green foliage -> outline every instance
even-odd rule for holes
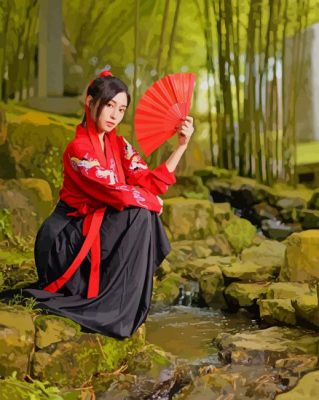
[[[49,183],[55,195],[61,187],[63,179],[63,170],[61,160],[61,150],[56,146],[52,146],[48,151],[43,158],[41,163],[43,166],[42,170],[44,177]]]
[[[14,400],[16,399],[35,400],[65,400],[59,388],[51,386],[50,382],[46,381],[42,382],[29,376],[27,377],[29,382],[22,380],[17,379],[17,371],[15,371],[10,374],[12,375],[1,381],[0,394],[1,398],[10,398]],[[77,398],[73,397],[74,400]]]
[[[12,238],[12,230],[11,223],[10,210],[5,208],[1,209],[0,210],[0,240],[2,240],[6,238]]]

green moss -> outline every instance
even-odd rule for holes
[[[249,221],[242,218],[237,218],[232,220],[226,227],[224,231],[226,237],[229,242],[236,252],[239,253],[245,248],[251,245],[256,234],[256,227],[249,222]]]

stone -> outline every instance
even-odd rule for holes
[[[319,189],[315,189],[317,190],[314,190],[311,198],[308,203],[308,208],[314,210],[319,210]]]
[[[258,306],[259,304],[260,317],[268,323],[272,324],[276,324],[276,322],[281,322],[285,324],[292,325],[296,325],[296,318],[295,311],[291,303],[291,299],[261,299],[257,301]]]
[[[262,297],[266,293],[268,286],[269,288],[270,283],[266,282],[260,283],[254,282],[256,283],[238,283],[233,282],[224,291],[228,304],[232,307],[230,308],[247,307],[252,306],[256,304],[256,300]]]
[[[198,176],[180,176],[180,175],[176,177],[176,183],[170,186],[166,193],[163,196],[164,199],[175,197],[181,197],[197,199],[201,199],[208,200],[209,198],[209,191],[207,187],[203,184],[202,179]]]
[[[318,356],[312,355],[295,355],[295,356],[277,360],[275,363],[275,368],[281,368],[290,370],[293,374],[299,374],[297,375],[303,374],[312,370],[316,369],[318,362],[319,361]]]
[[[222,273],[220,269],[217,265],[213,265],[208,267],[201,271],[201,274],[199,278],[199,282],[200,294],[208,306],[214,308],[219,308],[224,306],[225,302],[222,293],[223,293],[224,285],[223,277]]]
[[[33,354],[31,371],[33,376],[42,381],[45,380],[60,386],[76,386],[81,385],[95,374],[99,372],[112,372],[119,368],[125,360],[132,357],[142,349],[145,344],[145,327],[143,324],[132,337],[121,340],[98,334],[83,333],[75,337],[70,341],[63,341],[57,342],[37,351]]]
[[[162,216],[163,223],[168,227],[172,235],[173,241],[189,239],[203,239],[209,237],[213,237],[217,232],[217,226],[214,219],[212,203],[208,200],[185,199],[184,197],[168,198],[164,203],[164,208]]]
[[[269,267],[273,266],[276,267],[281,267],[284,262],[285,253],[286,249],[286,245],[280,242],[268,240],[264,240],[259,246],[253,246],[249,248],[243,250],[241,254],[241,258],[243,262],[251,261],[262,266]]]
[[[301,378],[293,389],[288,392],[280,394],[276,396],[276,400],[313,400],[318,397],[319,389],[319,370],[313,371],[308,373]]]
[[[235,251],[236,253],[240,253],[243,249],[251,245],[256,234],[256,227],[249,222],[249,221],[242,218],[235,218],[230,221],[225,228],[224,231],[225,236]]]
[[[302,296],[297,297],[296,299],[292,300],[292,305],[294,308],[297,316],[299,320],[303,321],[307,321],[310,325],[316,328],[319,328],[319,310],[318,297],[316,293],[307,294]]]
[[[302,212],[302,228],[306,230],[311,229],[318,229],[319,227],[319,209],[313,210],[307,209],[303,209]]]
[[[222,271],[224,276],[229,279],[239,281],[250,282],[267,281],[272,280],[280,273],[280,268],[276,266],[262,266],[250,261],[244,262],[238,261],[229,265],[221,265],[220,267]]]
[[[81,330],[80,325],[73,321],[67,318],[54,315],[41,315],[36,318],[34,322],[36,330],[35,343],[38,348],[42,349],[54,343],[70,340],[80,334]]]
[[[280,276],[280,280],[285,281],[292,281],[309,282],[319,280],[319,230],[308,230],[300,233],[293,233],[287,240],[287,248],[285,262],[281,270]]]
[[[0,209],[7,210],[7,215],[8,223],[13,234],[24,236],[30,235],[34,236],[38,228],[43,221],[49,214],[52,208],[52,194],[51,189],[48,183],[42,179],[28,178],[14,179],[4,180],[0,179]]]
[[[266,237],[276,240],[281,241],[285,239],[294,232],[297,232],[302,230],[302,228],[300,224],[285,224],[280,221],[276,220],[272,220],[268,219],[270,220],[263,220],[261,226],[263,232]]]
[[[174,304],[178,297],[180,292],[179,287],[185,284],[187,280],[178,274],[173,272],[168,275],[164,277],[164,279],[160,281],[156,281],[153,292],[152,301],[154,304],[157,303],[157,305],[163,305],[165,306]]]
[[[32,319],[32,315],[21,306],[12,306],[0,303],[0,376],[5,377],[11,375],[12,372],[17,371],[17,377],[22,378],[29,373],[29,361],[34,345],[35,328]]]
[[[307,294],[311,294],[311,289],[309,288],[309,284],[305,283],[293,282],[272,282],[265,293],[265,299],[294,299]]]
[[[241,357],[236,359],[241,363],[248,364],[267,364],[274,366],[277,360],[302,354],[318,356],[318,350],[319,338],[318,334],[311,331],[288,327],[281,327],[275,326],[264,329],[247,332],[234,333],[220,333],[216,338],[214,342],[220,350],[220,358],[230,360],[234,363],[237,360],[232,357],[237,352],[241,352]]]

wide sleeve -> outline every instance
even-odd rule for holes
[[[148,166],[134,147],[122,136],[120,136],[122,163],[127,184],[136,185],[147,189],[154,194],[157,195],[166,193],[170,185],[175,184],[176,180],[175,173],[176,169],[171,172],[168,170],[165,161],[161,164],[152,170]]]
[[[108,205],[112,206],[120,211],[129,206],[135,206],[144,208],[157,212],[161,211],[161,205],[156,196],[146,189],[138,188],[131,185],[114,183],[111,170],[108,170],[102,167],[97,159],[86,151],[80,149],[76,146],[69,145],[66,149],[64,156],[64,172],[71,181],[73,186],[75,185],[79,191],[96,200]]]

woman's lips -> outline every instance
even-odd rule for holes
[[[109,126],[114,126],[116,124],[108,122],[107,122],[105,123]]]

